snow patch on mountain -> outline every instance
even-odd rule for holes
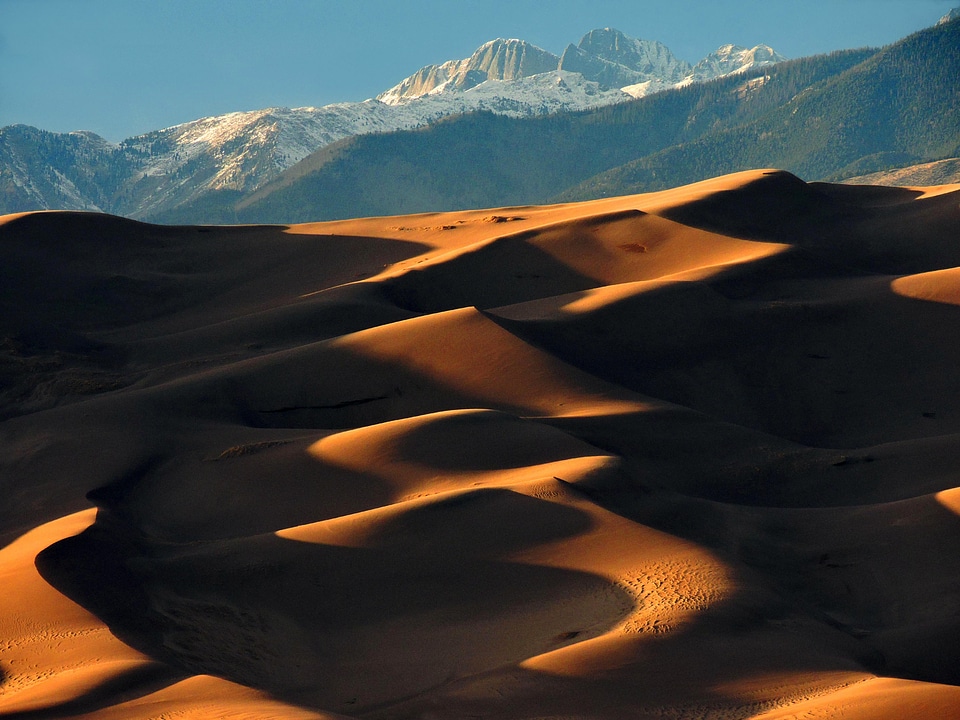
[[[695,65],[686,80],[694,82],[700,82],[729,75],[741,73],[753,68],[773,64],[787,59],[768,46],[763,44],[748,48],[731,44],[727,44],[722,46]]]

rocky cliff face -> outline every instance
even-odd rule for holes
[[[654,80],[670,83],[679,82],[691,71],[690,64],[677,58],[666,46],[659,42],[632,38],[612,28],[592,30],[582,38],[578,46],[569,45],[561,58],[560,69],[582,73],[586,78],[611,87],[621,87]]]
[[[425,67],[376,97],[380,102],[391,105],[400,105],[425,96],[469,91],[489,81],[515,82],[546,73],[561,71],[567,75],[578,74],[585,81],[596,84],[602,90],[623,90],[626,95],[638,97],[665,89],[708,80],[759,65],[777,62],[786,59],[764,44],[750,49],[727,44],[694,65],[676,57],[662,42],[632,38],[613,28],[594,29],[583,36],[577,45],[570,44],[559,57],[525,41],[497,39],[484,44],[468,58]],[[502,87],[497,91],[500,96],[510,95],[511,89]],[[522,93],[518,93],[516,100],[523,102]]]
[[[560,61],[557,56],[529,43],[514,39],[497,39],[485,43],[468,58],[424,67],[392,88],[377,96],[377,100],[386,104],[396,104],[431,93],[447,89],[466,90],[488,80],[512,81],[556,70]]]

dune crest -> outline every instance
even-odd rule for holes
[[[960,489],[955,470],[960,458],[960,349],[951,330],[960,319],[960,188],[837,187],[764,168],[661,192],[587,202],[266,227],[160,227],[92,213],[23,213],[0,221],[0,717],[625,718],[951,717],[960,713]]]

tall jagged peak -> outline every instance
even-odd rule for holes
[[[586,78],[607,87],[621,87],[645,83],[666,84],[679,82],[693,69],[688,63],[678,58],[661,42],[635,39],[613,28],[594,29],[585,34],[578,45],[568,45],[560,60],[560,69],[580,73]]]
[[[656,41],[633,38],[614,28],[593,29],[581,38],[577,48],[592,56],[621,66],[633,72],[663,80],[679,80],[690,71],[690,64],[678,58],[663,43]]]
[[[383,104],[399,105],[424,96],[472,89],[488,81],[512,82],[556,71],[579,74],[586,83],[596,83],[600,91],[619,90],[636,97],[696,81],[708,80],[752,67],[785,60],[767,45],[746,48],[731,44],[724,45],[695,66],[677,57],[661,42],[634,38],[614,28],[607,27],[591,30],[582,37],[578,45],[569,44],[560,57],[524,40],[499,38],[485,42],[468,58],[425,67],[376,97]]]
[[[471,57],[475,56],[491,49],[498,49],[506,47],[510,47],[527,46],[536,47],[524,40],[515,38],[498,38],[487,41],[480,45]]]
[[[657,41],[643,40],[631,37],[616,29],[607,27],[591,30],[581,38],[578,47],[582,50],[609,61],[620,62],[626,64],[634,64],[648,53],[651,48],[662,48],[666,50],[666,46]]]
[[[395,86],[377,96],[378,100],[387,104],[396,104],[450,88],[466,90],[488,80],[517,80],[557,69],[560,61],[559,57],[528,42],[517,39],[498,38],[484,43],[467,58],[424,67]]]
[[[466,60],[461,72],[478,71],[484,73],[487,79],[512,80],[556,70],[559,63],[559,57],[537,46],[522,40],[498,38],[483,44]]]

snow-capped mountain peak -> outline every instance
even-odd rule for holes
[[[730,44],[723,46],[695,66],[677,57],[661,42],[633,38],[612,27],[592,30],[583,36],[577,45],[569,44],[560,57],[522,40],[500,38],[483,44],[468,58],[425,67],[376,97],[381,103],[399,105],[428,96],[463,93],[489,81],[518,81],[554,71],[580,75],[583,81],[597,85],[598,93],[591,93],[590,106],[618,101],[721,76],[786,59],[764,44],[749,49]],[[524,103],[522,87],[531,87],[527,84],[513,88],[517,102]],[[511,92],[510,88],[500,87],[497,91],[501,99]]]
[[[724,44],[693,67],[690,80],[695,81],[703,81],[726,75],[743,72],[751,68],[785,61],[785,57],[775,52],[771,47],[761,44],[749,49],[741,46],[730,44]]]
[[[560,69],[580,72],[589,79],[604,83],[614,87],[619,87],[649,80],[659,80],[667,83],[680,81],[691,69],[690,64],[675,57],[667,47],[659,42],[632,38],[613,28],[591,30],[582,38],[577,46],[568,46],[561,59]]]
[[[395,105],[435,92],[441,92],[447,89],[466,90],[488,80],[516,80],[557,69],[558,57],[536,46],[521,40],[499,38],[484,43],[469,57],[462,60],[451,60],[439,65],[426,66],[388,90],[378,95],[376,99],[388,105]]]

